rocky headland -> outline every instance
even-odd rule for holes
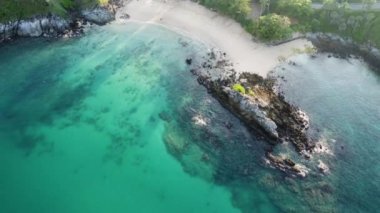
[[[233,65],[227,58],[225,53],[219,51],[212,50],[207,55],[202,62],[195,62],[190,57],[185,61],[191,68],[191,72],[196,75],[199,83],[207,88],[208,92],[214,96],[222,105],[242,120],[247,126],[260,134],[267,139],[273,147],[279,143],[288,142],[292,143],[298,153],[308,159],[313,151],[314,144],[308,137],[307,132],[309,125],[309,120],[306,114],[297,107],[286,102],[283,96],[275,91],[274,86],[275,79],[271,78],[264,78],[256,74],[245,72],[238,75],[233,66]],[[291,159],[287,157],[284,158],[273,154],[273,149],[268,149],[266,156],[266,160],[270,165],[287,173],[292,175],[304,177],[307,172],[303,166],[296,163]]]

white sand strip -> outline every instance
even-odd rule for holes
[[[251,35],[246,32],[238,23],[231,19],[217,14],[196,3],[186,0],[130,0],[126,2],[125,7],[118,11],[117,18],[124,13],[130,14],[130,21],[135,21],[162,25],[178,32],[199,40],[226,53],[234,64],[236,70],[240,72],[253,72],[265,76],[279,63],[279,57],[287,57],[293,54],[293,49],[298,48],[303,49],[305,45],[311,46],[311,43],[304,39],[296,40],[276,47],[272,47],[253,41]]]

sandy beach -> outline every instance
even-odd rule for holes
[[[125,3],[125,7],[119,10],[117,16],[117,21],[121,21],[120,16],[126,13],[131,16],[128,21],[140,22],[148,24],[158,24],[185,35],[203,42],[226,53],[234,64],[235,67],[238,72],[253,72],[265,76],[279,63],[279,57],[288,57],[292,55],[295,48],[302,49],[306,45],[311,46],[310,42],[304,39],[300,39],[274,47],[253,41],[252,36],[245,31],[238,23],[231,19],[213,12],[198,4],[188,0],[130,0]]]

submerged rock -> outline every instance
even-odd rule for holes
[[[325,173],[329,172],[329,168],[325,163],[320,160],[319,161],[318,168],[321,172],[325,174]]]
[[[302,177],[302,178],[306,177],[309,171],[306,167],[306,166],[299,164],[297,164],[290,159],[288,158],[284,158],[276,156],[269,152],[267,153],[266,154],[267,164],[268,164],[282,171],[291,176],[298,177]]]
[[[186,60],[186,64],[189,65],[193,64],[192,63],[192,59],[191,58],[187,58]]]

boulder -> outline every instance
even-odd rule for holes
[[[32,19],[32,20],[25,21],[21,21],[19,24],[17,34],[19,36],[24,36],[37,37],[42,35],[42,31],[41,27],[40,20],[36,19]]]
[[[81,13],[82,17],[86,20],[90,22],[94,23],[98,25],[104,25],[114,20],[115,18],[114,14],[111,13],[108,9],[99,7],[101,8],[96,8],[91,10],[89,9],[83,10]]]

